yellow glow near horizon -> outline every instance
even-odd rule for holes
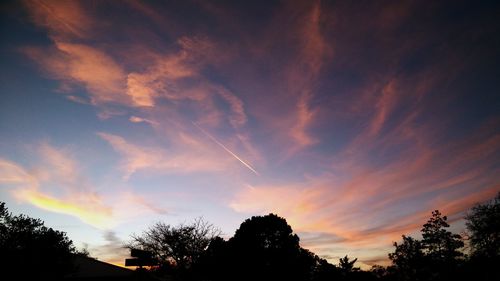
[[[78,202],[64,201],[42,194],[36,190],[24,190],[18,193],[21,198],[38,207],[50,211],[77,217],[82,221],[97,228],[105,228],[110,226],[112,215],[112,211],[109,207],[102,206],[100,202],[89,200],[89,202],[84,202],[80,203]]]

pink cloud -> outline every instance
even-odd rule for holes
[[[190,147],[196,150],[180,153],[173,150],[167,150],[157,147],[144,147],[130,143],[122,137],[106,133],[97,133],[101,138],[105,140],[119,153],[124,157],[121,163],[121,169],[124,174],[124,178],[127,179],[136,172],[143,171],[153,171],[167,173],[182,172],[180,173],[206,171],[220,171],[228,167],[228,162],[229,158],[226,155],[208,150],[206,146],[197,146],[200,142],[190,138],[186,141],[186,135],[182,135],[180,139],[184,139],[186,146],[193,142],[196,144]]]
[[[377,135],[381,130],[389,115],[396,105],[398,96],[395,87],[396,80],[392,80],[386,84],[382,90],[381,96],[377,102],[375,106],[376,109],[374,118],[372,119],[369,130],[369,135]]]
[[[415,146],[387,162],[372,166],[366,154],[342,154],[334,160],[338,162],[347,161],[349,165],[332,165],[332,171],[319,176],[310,177],[300,184],[264,185],[244,189],[234,197],[229,206],[236,211],[250,214],[274,212],[286,217],[296,232],[323,233],[331,237],[329,244],[312,240],[306,244],[320,253],[327,253],[329,248],[343,247],[351,252],[366,249],[364,253],[359,254],[361,261],[369,257],[369,249],[379,253],[386,253],[390,248],[391,242],[399,240],[402,234],[411,234],[418,231],[434,209],[439,209],[447,215],[456,217],[475,204],[492,197],[498,190],[498,183],[491,176],[498,172],[494,165],[495,161],[494,157],[500,150],[500,143],[491,126],[479,129],[467,139],[449,143],[446,149],[430,147],[427,141],[431,136],[427,135]],[[389,132],[389,142],[401,142],[399,133]],[[376,149],[386,144],[382,143],[366,149]],[[406,131],[403,127],[397,126],[391,130]],[[414,205],[417,201],[426,203]],[[284,195],[287,199],[282,201]]]
[[[229,120],[232,126],[236,128],[243,126],[247,122],[247,117],[245,113],[243,101],[235,95],[222,87],[217,87],[218,93],[229,105],[231,109],[232,114],[229,116]]]
[[[131,116],[130,118],[129,116],[129,121],[133,123],[147,123],[153,125],[157,125],[157,122],[144,118],[136,116]]]

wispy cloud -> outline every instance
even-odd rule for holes
[[[7,160],[0,161],[0,179],[20,200],[51,211],[72,215],[91,225],[116,224],[138,214],[169,214],[170,210],[134,193],[132,185],[150,175],[189,178],[208,174],[215,182],[230,179],[225,195],[233,198],[228,204],[233,211],[247,214],[275,212],[286,217],[295,229],[304,235],[303,244],[333,258],[350,249],[366,263],[380,262],[381,249],[404,233],[415,232],[435,207],[454,216],[498,190],[499,122],[477,97],[487,97],[492,84],[480,88],[489,75],[481,75],[480,81],[467,69],[481,72],[491,62],[487,48],[480,44],[471,44],[466,50],[463,43],[492,39],[489,21],[468,19],[459,31],[431,20],[441,5],[422,8],[416,3],[403,2],[387,5],[369,4],[361,9],[358,3],[327,3],[319,1],[290,2],[273,5],[216,5],[209,3],[185,2],[182,10],[173,9],[177,4],[158,4],[129,1],[104,16],[99,2],[78,2],[24,1],[33,23],[47,34],[46,46],[22,46],[23,53],[37,63],[45,75],[60,82],[55,90],[80,106],[95,109],[100,120],[97,139],[109,143],[104,148],[115,151],[119,157],[117,168],[110,177],[127,187],[110,188],[91,181],[70,150],[42,144],[35,153],[40,161],[32,165],[23,165]],[[191,8],[202,11],[203,17],[185,16]],[[134,204],[134,210],[119,208],[124,204]],[[131,17],[124,17],[117,11],[128,11]],[[453,41],[443,40],[442,34],[449,34]]]
[[[130,256],[130,250],[125,247],[126,241],[124,241],[118,237],[116,232],[112,231],[103,231],[103,237],[106,243],[102,245],[95,245],[89,249],[91,256],[96,256],[105,261],[120,266],[124,266],[124,262],[126,258]]]
[[[143,123],[141,122],[147,123],[153,125],[157,125],[158,123],[154,121],[144,118],[136,116],[131,116],[130,118],[129,116],[129,121],[133,123]]]
[[[48,29],[52,37],[56,40],[70,38],[85,38],[88,34],[89,30],[93,24],[93,20],[83,13],[79,2],[66,2],[58,3],[52,1],[36,0],[26,0],[24,2],[31,14],[32,18],[35,23]]]
[[[248,120],[243,100],[225,86],[204,74],[205,68],[226,55],[218,49],[217,43],[204,36],[180,36],[172,47],[161,51],[148,48],[141,42],[129,42],[136,47],[124,46],[115,46],[93,27],[113,25],[95,17],[95,10],[85,5],[69,5],[62,7],[48,3],[31,1],[27,6],[36,24],[47,29],[53,42],[53,46],[44,48],[28,47],[23,48],[24,53],[39,64],[47,75],[60,81],[64,93],[68,95],[68,99],[80,103],[89,103],[99,108],[98,116],[103,120],[116,115],[137,114],[136,109],[148,113],[147,123],[154,124],[162,123],[157,114],[149,114],[153,112],[168,111],[178,124],[185,123],[189,124],[193,120],[201,124],[217,127],[229,125],[235,130],[242,128]],[[75,86],[83,86],[89,96],[89,101],[79,96],[73,94]],[[74,13],[76,18],[84,18],[78,31],[74,27],[73,18],[66,17]],[[131,5],[141,10],[150,11],[145,5]],[[117,48],[126,48],[125,54],[118,52]],[[94,45],[95,40],[103,43]],[[131,118],[132,123],[139,120]],[[140,62],[135,57],[143,58]]]
[[[111,208],[103,203],[99,195],[85,188],[76,185],[71,178],[75,176],[75,171],[59,165],[70,161],[53,148],[45,144],[42,148],[43,153],[50,153],[46,167],[38,167],[35,172],[30,172],[15,163],[3,159],[0,166],[1,184],[12,186],[11,192],[19,201],[29,203],[46,210],[69,215],[74,216],[86,223],[100,228],[109,227],[112,220],[112,212]],[[46,183],[61,184],[61,189],[47,188]]]
[[[102,132],[97,134],[105,140],[119,153],[123,156],[123,160],[121,164],[121,168],[124,174],[124,178],[127,179],[136,172],[143,171],[153,171],[166,173],[179,172],[214,171],[219,171],[227,166],[227,157],[218,157],[215,153],[208,151],[193,150],[192,152],[179,154],[174,151],[169,151],[159,147],[144,147],[130,143],[122,137]]]
[[[329,248],[341,247],[352,250],[372,249],[378,254],[389,250],[392,241],[398,241],[402,234],[411,234],[418,231],[434,209],[438,209],[453,218],[460,218],[464,211],[476,204],[492,197],[498,190],[498,183],[491,176],[498,172],[494,159],[488,156],[500,153],[500,144],[495,141],[498,136],[488,127],[479,129],[467,140],[461,140],[448,144],[451,149],[443,151],[435,151],[428,147],[419,147],[407,156],[403,154],[386,162],[379,162],[377,166],[371,167],[370,161],[359,158],[348,166],[335,165],[331,172],[315,177],[310,177],[300,184],[290,183],[279,186],[273,185],[265,185],[245,188],[233,198],[229,206],[239,212],[252,214],[274,212],[286,217],[296,231],[307,233],[305,244],[315,249],[320,253],[327,253]],[[372,255],[368,252],[359,254],[360,260],[369,259]],[[314,233],[330,237],[319,242]],[[462,167],[470,167],[461,172]],[[281,200],[285,195],[288,200]]]
[[[300,148],[311,145],[318,141],[307,132],[308,127],[313,120],[316,112],[311,105],[311,100],[314,96],[315,86],[322,66],[328,58],[330,51],[328,45],[320,30],[321,20],[321,11],[320,2],[316,1],[312,6],[309,13],[302,18],[303,26],[298,31],[301,42],[300,51],[295,63],[290,66],[288,77],[288,87],[292,95],[297,99],[295,120],[290,132],[291,137],[296,141]]]
[[[131,104],[130,98],[126,93],[126,76],[124,70],[107,54],[93,47],[81,44],[65,43],[56,41],[53,49],[44,50],[35,48],[24,48],[24,52],[32,59],[40,64],[43,69],[56,79],[60,79],[64,83],[71,83],[84,86],[87,90],[90,96],[90,102],[95,105],[105,104],[110,102],[122,104]]]

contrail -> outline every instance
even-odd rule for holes
[[[218,140],[203,129],[194,122],[192,122],[194,126],[195,126],[204,134],[221,147],[239,161],[250,170],[257,175],[259,175],[259,173],[250,165],[243,160],[221,143]]]

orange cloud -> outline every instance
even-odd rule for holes
[[[87,89],[91,99],[91,103],[95,105],[112,102],[124,104],[130,103],[129,98],[126,94],[126,77],[123,69],[109,56],[98,49],[81,44],[74,44],[70,43],[56,42],[55,49],[48,52],[43,50],[32,48],[27,48],[24,50],[27,55],[42,66],[50,75],[67,83],[74,83],[82,85]]]
[[[33,0],[25,0],[24,2],[30,13],[34,22],[38,25],[47,28],[50,32],[51,36],[56,39],[81,38],[86,37],[90,28],[92,27],[93,21],[83,12],[79,2],[75,1],[55,1]]]
[[[311,177],[301,184],[291,184],[279,186],[267,185],[247,188],[238,193],[228,205],[236,211],[252,214],[274,212],[286,217],[296,232],[309,233],[309,240],[303,241],[304,245],[315,249],[321,254],[340,247],[350,251],[367,250],[359,254],[360,260],[370,259],[391,250],[391,242],[399,240],[402,234],[411,234],[419,231],[434,209],[439,209],[451,218],[460,218],[464,211],[478,203],[494,196],[499,187],[492,175],[498,172],[495,166],[495,156],[500,150],[500,142],[496,141],[498,136],[489,129],[481,128],[468,139],[449,144],[449,149],[436,151],[427,146],[426,142],[386,162],[373,167],[357,155],[349,165],[335,165],[332,172],[316,177]],[[323,233],[322,240],[315,239],[313,233]],[[426,202],[415,206],[416,201]],[[402,129],[396,126],[396,130]]]
[[[299,147],[308,146],[317,143],[317,139],[313,138],[306,132],[309,125],[313,120],[315,114],[315,110],[311,109],[310,101],[313,96],[315,82],[322,66],[329,53],[326,42],[321,33],[320,26],[321,11],[319,2],[315,2],[312,7],[310,13],[305,16],[303,20],[304,24],[299,30],[302,47],[297,59],[297,62],[290,67],[288,81],[290,91],[294,94],[297,99],[296,108],[295,125],[291,127],[290,135],[297,143]]]
[[[237,195],[230,204],[235,211],[252,214],[265,214],[271,212],[284,216],[296,232],[301,233],[302,245],[321,255],[331,253],[331,249],[344,249],[345,252],[334,252],[340,256],[348,252],[351,254],[356,253],[362,262],[377,257],[390,251],[393,240],[398,242],[403,234],[410,235],[418,232],[429,217],[432,210],[438,208],[445,214],[451,217],[456,216],[476,204],[494,196],[498,189],[498,185],[486,188],[482,191],[456,199],[446,199],[444,204],[444,197],[438,197],[428,202],[425,206],[421,206],[416,213],[399,214],[397,207],[385,206],[384,210],[373,210],[369,205],[370,194],[365,196],[362,192],[357,193],[360,199],[346,203],[342,197],[331,200],[337,196],[334,191],[314,182],[303,183],[302,188],[290,186],[284,187],[249,187]],[[336,201],[325,207],[317,203],[326,200]],[[288,200],[282,200],[285,195]],[[322,238],[318,240],[319,233]]]
[[[295,141],[301,146],[308,146],[313,144],[318,141],[312,137],[306,132],[308,126],[313,119],[314,115],[314,111],[310,110],[308,103],[310,99],[310,94],[303,94],[297,103],[296,125],[292,127],[290,134]]]

